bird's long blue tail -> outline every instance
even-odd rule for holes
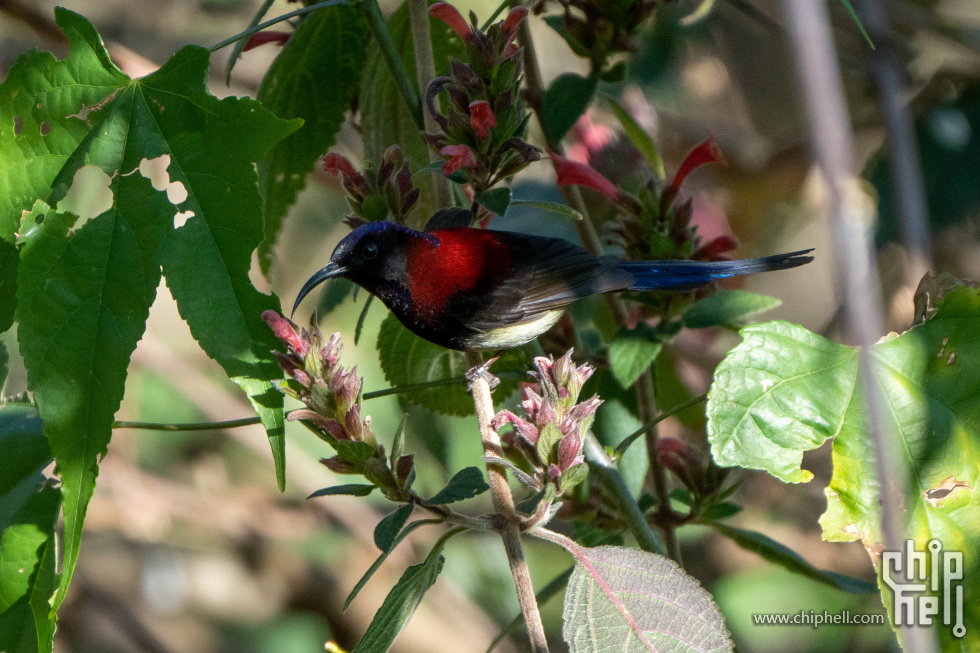
[[[813,249],[808,249],[789,253],[757,258],[730,261],[708,262],[675,260],[655,261],[622,261],[618,267],[634,275],[635,283],[628,289],[633,290],[689,291],[707,284],[712,280],[742,275],[797,267],[811,262],[814,257],[806,255]]]

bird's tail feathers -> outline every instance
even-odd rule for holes
[[[713,280],[747,274],[793,268],[812,262],[813,257],[807,255],[812,249],[757,258],[728,261],[709,262],[673,260],[667,261],[622,261],[618,267],[634,275],[635,283],[628,289],[643,291],[657,290],[664,291],[689,291],[705,285]]]

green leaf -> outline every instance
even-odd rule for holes
[[[316,308],[317,316],[321,319],[330,313],[343,303],[347,297],[351,295],[355,285],[349,280],[342,278],[337,278],[326,284]]]
[[[705,520],[711,520],[724,519],[733,516],[742,511],[742,507],[736,504],[729,502],[713,503],[702,513],[701,517]]]
[[[873,51],[875,46],[870,36],[867,32],[859,16],[851,4],[849,0],[840,0],[845,8],[858,28],[860,32]]]
[[[409,534],[416,529],[424,525],[443,523],[439,520],[435,519],[428,519],[424,520],[417,520],[407,525],[394,539],[388,550],[383,551],[354,587],[346,599],[342,611],[346,611],[350,604],[360,591],[399,543]]]
[[[398,144],[408,159],[413,173],[429,164],[429,150],[399,92],[378,44],[373,39],[369,45],[359,95],[365,157],[367,161],[380,162],[383,152],[391,145]],[[465,45],[455,32],[442,22],[430,17],[430,27],[436,72],[440,74],[448,69],[450,57],[462,59]],[[388,20],[388,29],[398,51],[401,55],[408,71],[416,71],[414,51],[407,4],[401,3]],[[436,206],[433,185],[425,183],[420,185],[421,193],[419,204],[409,217],[410,227],[422,229],[429,216],[442,207]],[[419,97],[426,97],[423,89]]]
[[[269,383],[282,375],[269,352],[277,343],[260,316],[261,310],[279,308],[276,299],[256,292],[248,278],[251,253],[261,239],[261,205],[252,162],[298,125],[278,120],[253,101],[231,98],[219,101],[205,91],[209,52],[199,47],[184,48],[153,75],[131,81],[110,63],[98,34],[83,17],[59,8],[55,17],[71,42],[71,54],[61,62],[48,53],[29,52],[20,58],[0,88],[0,174],[10,191],[0,199],[0,238],[10,242],[23,214],[27,214],[19,236],[22,246],[17,280],[19,339],[32,390],[61,476],[64,499],[64,569],[54,607],[63,600],[77,560],[86,505],[93,492],[99,457],[106,453],[112,419],[121,399],[130,355],[141,335],[164,265],[172,292],[194,335],[248,393],[270,435],[282,477],[282,397]],[[91,174],[104,178],[108,202],[100,214],[79,222],[55,207],[72,198],[74,180]],[[194,213],[180,229],[173,228],[177,211]],[[5,129],[19,116],[24,127],[19,136]]]
[[[0,457],[4,462],[4,473],[0,478],[0,651],[32,653],[52,650],[55,616],[48,602],[56,587],[54,562],[56,550],[54,528],[60,505],[61,492],[47,483],[42,471],[51,458],[40,420],[32,406],[24,404],[0,404]]]
[[[577,547],[572,550],[576,563],[565,593],[563,636],[572,653],[605,653],[609,651],[665,651],[715,653],[733,650],[723,617],[707,592],[671,560],[659,555],[617,546],[600,546],[595,548]]]
[[[384,552],[390,552],[395,544],[397,535],[402,529],[413,511],[413,505],[407,504],[401,506],[381,520],[376,526],[374,530],[374,542],[379,549]]]
[[[334,486],[321,489],[314,492],[306,498],[309,499],[324,496],[344,495],[359,496],[368,496],[377,486],[364,484],[344,484],[346,485]]]
[[[444,557],[440,554],[441,546],[437,546],[422,564],[409,567],[388,595],[371,622],[367,630],[352,653],[386,653],[411,618],[426,592],[435,582],[444,565]]]
[[[392,314],[382,322],[378,337],[378,346],[381,368],[390,386],[395,387],[436,382],[448,379],[462,378],[468,368],[464,353],[446,349],[422,339],[405,328]],[[461,416],[473,413],[473,403],[463,383],[459,383],[419,389],[405,396],[411,401],[430,410],[444,414]],[[494,373],[527,371],[527,364],[522,349],[506,351],[491,369]],[[502,400],[515,390],[520,382],[518,378],[503,379],[494,393],[498,400]]]
[[[567,43],[574,53],[582,57],[589,57],[589,50],[579,42],[575,37],[570,34],[566,28],[564,17],[561,15],[550,15],[543,18],[544,22],[557,32]]]
[[[809,480],[810,474],[798,468],[803,451],[816,448],[833,435],[833,475],[825,493],[828,505],[820,520],[824,538],[833,541],[861,540],[868,550],[882,550],[880,492],[889,491],[900,497],[907,536],[921,552],[933,538],[946,550],[963,551],[964,597],[980,594],[980,556],[973,544],[980,536],[980,470],[974,462],[980,458],[980,375],[975,374],[980,365],[980,290],[963,286],[950,290],[932,318],[901,335],[889,337],[869,348],[885,406],[887,438],[901,478],[910,478],[911,491],[895,486],[892,478],[884,488],[877,479],[859,375],[857,350],[830,342],[799,327],[777,322],[747,327],[741,331],[745,340],[720,364],[709,396],[708,413],[712,453],[719,465],[760,468],[788,481]],[[942,645],[970,650],[980,648],[980,605],[967,601],[964,610],[966,640],[955,640],[947,627],[936,628]],[[895,602],[881,582],[885,605],[891,609]]]
[[[585,112],[599,83],[596,78],[586,78],[573,73],[566,73],[555,79],[544,96],[542,110],[543,126],[548,143],[558,143]]]
[[[513,199],[510,204],[513,206],[520,206],[552,213],[562,217],[574,220],[579,220],[583,219],[582,214],[567,205],[558,203],[551,202]]]
[[[476,467],[467,467],[453,476],[445,487],[433,497],[425,501],[425,505],[443,505],[468,499],[478,495],[489,489],[480,469]]]
[[[0,240],[0,333],[5,332],[13,323],[16,305],[16,280],[18,260],[18,252],[14,245],[4,240]],[[3,379],[0,379],[0,389],[2,389]]]
[[[625,388],[629,388],[654,361],[662,348],[662,344],[658,341],[653,329],[641,324],[634,330],[621,329],[609,347],[609,362],[612,373],[619,383]]]
[[[643,157],[651,166],[661,180],[667,179],[663,160],[652,138],[639,124],[633,117],[618,101],[608,94],[602,94],[608,104],[611,111],[620,123],[626,135]]]
[[[510,188],[504,187],[499,187],[492,189],[479,192],[474,197],[475,201],[499,216],[503,217],[506,213],[512,201],[512,193]]]
[[[718,522],[711,522],[708,524],[723,535],[731,539],[742,548],[758,554],[767,560],[788,570],[829,586],[854,594],[872,594],[877,592],[877,587],[874,583],[837,573],[816,568],[791,549],[761,533],[742,529]]]
[[[245,37],[240,39],[236,42],[228,61],[226,75],[226,84],[230,85],[232,71],[235,65],[242,54],[245,46],[249,42],[249,37]],[[250,30],[258,25],[276,0],[264,0],[259,9],[253,17],[246,29]]]
[[[782,303],[779,299],[746,291],[720,289],[712,295],[689,306],[682,315],[682,321],[687,328],[705,328],[715,326],[741,323],[746,317],[778,307]]]
[[[259,259],[263,274],[268,274],[273,260],[273,247],[284,216],[319,159],[334,143],[351,100],[357,91],[366,56],[368,37],[367,27],[360,11],[356,7],[337,6],[321,9],[305,17],[266,73],[256,98],[268,109],[281,118],[298,118],[303,120],[302,127],[278,143],[259,164],[259,184],[265,204],[265,221],[264,238],[259,248]]]

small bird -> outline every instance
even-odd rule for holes
[[[626,261],[610,256],[598,257],[563,239],[459,226],[469,224],[471,213],[463,209],[445,209],[436,213],[421,232],[388,221],[370,222],[357,227],[336,246],[329,263],[314,274],[301,289],[292,311],[315,286],[332,277],[345,277],[379,298],[411,332],[438,345],[455,350],[497,350],[516,347],[534,339],[555,324],[569,304],[586,296],[623,290],[644,291],[690,291],[719,278],[797,267],[813,261],[807,250],[753,259],[713,262],[680,260]]]

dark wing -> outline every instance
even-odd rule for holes
[[[423,229],[426,232],[430,232],[444,229],[465,227],[469,227],[473,218],[473,213],[467,209],[456,207],[451,207],[436,211],[430,218]]]
[[[511,251],[512,276],[491,292],[491,302],[479,310],[467,321],[468,325],[483,330],[506,325],[513,325],[533,321],[547,312],[565,307],[578,299],[594,294],[624,289],[634,284],[633,275],[618,268],[618,261],[612,257],[596,257],[582,248],[565,240],[510,232],[494,232]]]

